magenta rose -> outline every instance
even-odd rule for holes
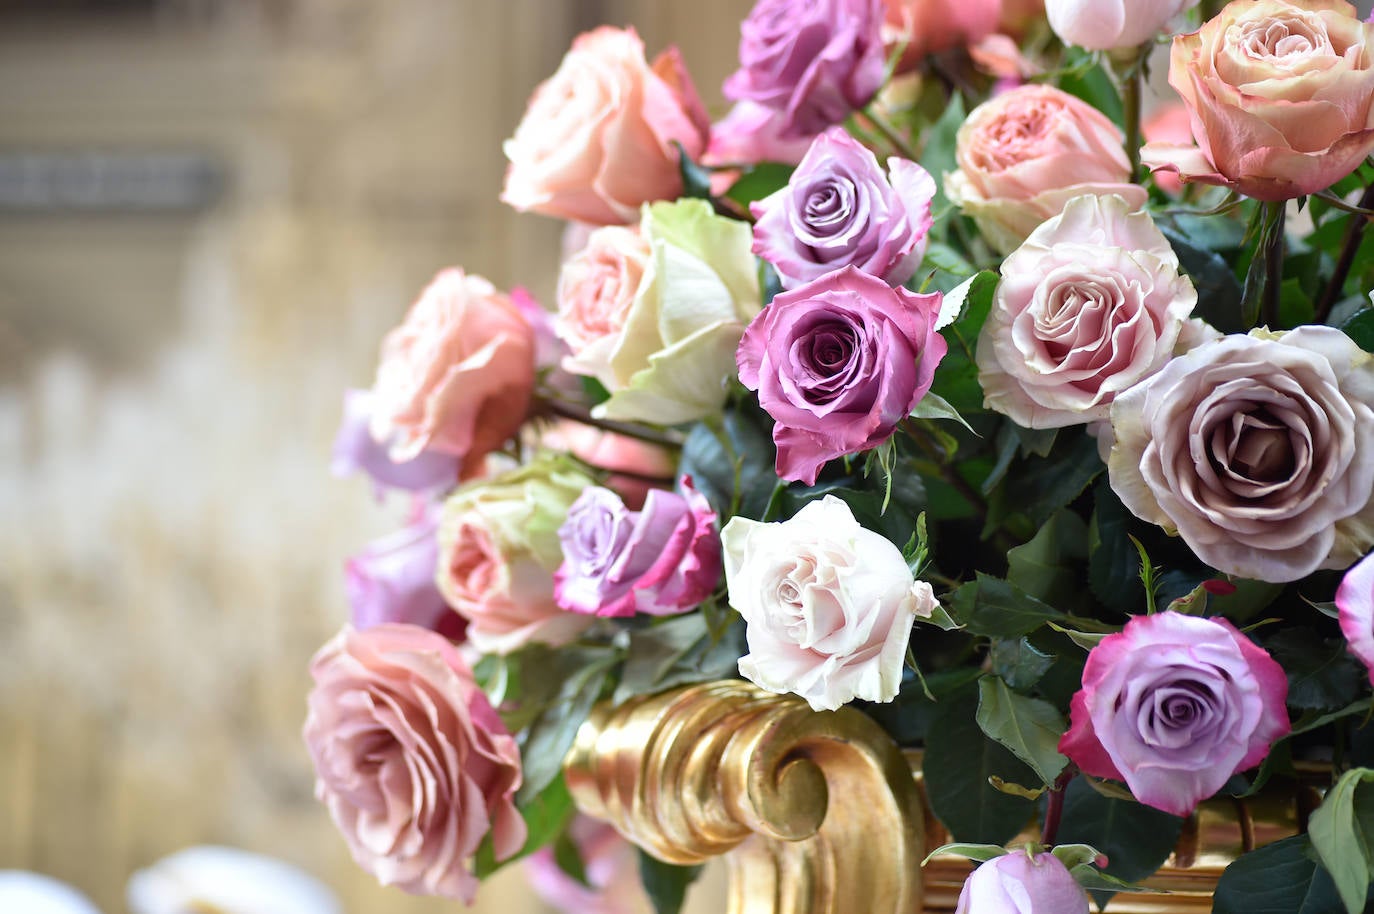
[[[1052,854],[1045,852],[1032,855],[1026,850],[1021,849],[990,859],[979,866],[964,882],[954,914],[1089,914],[1089,900],[1085,891],[1074,878],[1064,863]]]
[[[1071,727],[1059,742],[1059,750],[1089,775],[1123,780],[1140,803],[1184,817],[1202,800],[1216,793],[1232,775],[1256,765],[1267,755],[1272,744],[1291,730],[1286,705],[1288,682],[1281,666],[1224,618],[1200,618],[1169,611],[1130,619],[1122,632],[1105,637],[1089,654],[1080,689],[1071,700]]]
[[[934,329],[942,298],[939,293],[919,295],[889,285],[850,266],[778,296],[748,326],[736,354],[741,380],[749,389],[758,391],[760,404],[775,420],[773,439],[777,447],[776,471],[781,478],[813,484],[823,464],[834,458],[866,450],[885,441],[928,391],[937,365],[946,353],[946,342]]]
[[[606,617],[629,616],[637,612],[665,616],[692,610],[714,590],[721,572],[721,550],[714,512],[685,475],[681,481],[682,494],[656,489],[649,491],[642,511],[630,511],[615,492],[601,487],[587,487],[571,507],[559,533],[565,559],[555,574],[555,595],[559,606],[569,611]]]
[[[924,254],[926,237],[932,223],[931,204],[935,194],[935,182],[921,165],[895,157],[888,160],[889,172],[885,175],[873,153],[839,127],[827,130],[814,141],[786,187],[750,206],[755,218],[753,252],[774,266],[784,288],[792,288],[815,280],[843,266],[853,266],[894,286],[904,284],[915,272]]]
[[[810,137],[843,120],[869,102],[882,84],[885,62],[881,31],[884,13],[880,0],[759,0],[741,27],[740,68],[724,82],[723,93],[733,101],[749,101],[781,113],[778,138]]]
[[[1336,593],[1335,601],[1338,608],[1340,627],[1347,641],[1350,652],[1363,662],[1370,674],[1371,683],[1374,683],[1374,554],[1370,554],[1353,566],[1346,572]]]
[[[461,460],[454,455],[422,449],[414,458],[400,462],[392,460],[387,445],[376,440],[369,431],[372,414],[372,393],[365,390],[346,390],[344,400],[344,413],[333,445],[330,468],[334,475],[344,477],[361,471],[373,480],[378,490],[395,489],[418,492],[434,492],[450,487],[458,481]]]
[[[406,623],[437,631],[453,640],[462,640],[466,621],[448,606],[436,585],[435,576],[438,560],[438,511],[430,508],[422,511],[404,528],[369,544],[364,551],[349,558],[346,564],[346,592],[352,608],[352,624],[359,630],[387,623]]]
[[[415,893],[472,901],[479,881],[466,865],[489,833],[497,860],[516,854],[526,841],[526,827],[512,800],[522,778],[519,750],[455,647],[438,634],[411,625],[382,625],[360,632],[347,627],[317,653],[310,668],[315,682],[303,734],[317,773],[316,795],[327,805],[356,862],[383,883]]]

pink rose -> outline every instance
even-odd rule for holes
[[[1116,397],[1110,411],[1115,441],[1108,459],[1111,486],[1126,506],[1139,517],[1182,537],[1199,559],[1228,574],[1277,583],[1297,580],[1320,568],[1346,568],[1374,545],[1374,462],[1363,456],[1374,452],[1374,360],[1338,329],[1307,325],[1279,335],[1262,329],[1206,343],[1170,361],[1155,375]]]
[[[1063,213],[1042,224],[1001,266],[1002,279],[978,340],[976,358],[987,405],[1026,428],[1051,428],[1106,421],[1115,396],[1161,368],[1171,357],[1198,297],[1190,281],[1180,273],[1177,255],[1145,211],[1134,212],[1122,197],[1081,196],[1068,202]]]
[[[748,389],[758,391],[760,404],[774,420],[773,440],[777,446],[776,470],[780,478],[814,484],[822,466],[830,459],[870,449],[888,439],[930,388],[936,367],[947,351],[946,341],[934,329],[942,298],[938,293],[919,295],[889,285],[850,266],[776,296],[747,328],[737,353],[740,380]]]
[[[723,119],[713,124],[708,148],[702,159],[703,164],[714,167],[723,167],[754,164],[767,161],[794,164],[800,162],[810,145],[812,137],[804,134],[793,138],[784,137],[785,114],[745,99],[735,104]]]
[[[1123,134],[1105,115],[1070,94],[1046,85],[1023,85],[997,96],[977,107],[959,129],[956,140],[958,170],[945,176],[946,194],[977,222],[987,240],[1004,253],[1013,250],[1042,222],[1058,214],[1069,199],[1085,194],[1120,194],[1136,210],[1145,204],[1146,190],[1130,183],[1130,166],[1122,147]]]
[[[1185,12],[1197,4],[1198,0],[1045,0],[1045,9],[1051,28],[1064,43],[1094,50],[1106,50],[1137,47],[1150,41]]]
[[[722,569],[715,513],[685,475],[681,481],[682,494],[658,489],[650,491],[642,511],[630,511],[615,493],[602,487],[588,487],[573,504],[559,533],[565,559],[555,574],[555,596],[559,606],[569,611],[605,617],[622,617],[636,614],[667,615],[693,610],[714,591]]]
[[[1272,745],[1291,730],[1286,704],[1288,682],[1281,666],[1224,618],[1205,619],[1170,611],[1132,618],[1121,633],[1106,636],[1089,654],[1080,689],[1071,700],[1071,727],[1059,742],[1059,750],[1089,775],[1123,780],[1141,803],[1174,815],[1187,816],[1203,800],[1214,794],[1234,774],[1259,764]]]
[[[1141,127],[1143,138],[1149,143],[1189,145],[1192,139],[1189,110],[1181,100],[1172,100],[1159,105],[1143,121]],[[1171,196],[1178,196],[1182,193],[1183,183],[1176,172],[1160,170],[1152,174],[1155,184]]]
[[[594,481],[566,460],[546,455],[507,473],[463,486],[444,502],[440,523],[437,583],[448,604],[469,621],[468,640],[483,653],[507,653],[533,641],[559,646],[573,640],[591,622],[587,617],[561,610],[554,599],[554,573],[563,560],[558,533],[574,500]]]
[[[1024,848],[988,860],[980,865],[964,882],[954,914],[1089,914],[1089,900],[1086,892],[1076,881],[1063,862],[1050,853],[1044,852],[1032,855]]]
[[[524,871],[529,884],[540,899],[564,914],[650,914],[652,905],[640,881],[635,847],[624,839],[612,826],[578,814],[569,827],[569,833],[581,857],[588,884],[582,884],[563,871],[555,860],[553,847],[545,847],[524,860]]]
[[[570,354],[563,362],[572,373],[596,377],[604,384],[615,383],[611,363],[621,342],[631,309],[651,264],[652,251],[637,227],[609,226],[593,230],[582,250],[567,260],[560,271],[557,294],[558,314],[554,327],[559,337],[567,344]]]
[[[465,477],[477,472],[485,456],[513,436],[526,417],[534,379],[534,342],[532,329],[508,297],[496,291],[488,281],[454,268],[441,271],[416,301],[401,324],[384,338],[373,395],[371,429],[374,439],[389,444],[392,461],[410,461],[423,451],[461,456]]]
[[[1336,593],[1335,600],[1338,610],[1340,627],[1348,643],[1348,648],[1369,670],[1371,683],[1374,683],[1374,553],[1365,557],[1346,572]]]
[[[974,44],[996,31],[1002,12],[1003,0],[885,0],[884,38],[889,54],[904,45],[901,69],[913,68],[927,55]]]
[[[409,892],[472,901],[479,882],[465,865],[490,832],[497,860],[514,855],[526,841],[526,827],[512,800],[522,778],[519,750],[456,649],[440,635],[411,625],[382,625],[361,632],[346,628],[317,653],[310,668],[315,682],[303,734],[317,772],[316,792],[345,838],[356,862],[386,885],[395,885]]]
[[[514,137],[504,145],[509,164],[501,199],[518,210],[602,225],[634,222],[642,203],[678,197],[682,191],[678,143],[691,159],[699,158],[706,144],[710,122],[676,49],[670,48],[648,65],[641,40],[634,30],[601,27],[577,37],[555,74],[537,88]]]
[[[560,420],[546,428],[539,438],[540,446],[546,450],[568,452],[584,463],[607,474],[604,484],[622,497],[629,508],[639,510],[651,490],[668,486],[676,476],[677,462],[675,455],[664,447],[624,435],[609,432],[571,420]]]
[[[1183,180],[1227,186],[1247,196],[1266,201],[1284,200],[1320,191],[1351,173],[1374,148],[1374,25],[1358,21],[1355,8],[1343,0],[1234,0],[1197,32],[1174,38],[1168,80],[1189,107],[1195,146],[1151,143],[1142,150],[1142,160],[1154,170],[1178,173]]]

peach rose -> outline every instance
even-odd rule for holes
[[[554,330],[568,345],[571,356],[564,361],[567,369],[575,373],[600,378],[604,377],[652,257],[649,245],[637,227],[608,226],[592,231],[583,249],[565,262],[560,272],[557,295],[558,313]]]
[[[1174,38],[1168,80],[1189,107],[1194,145],[1150,143],[1142,151],[1142,160],[1156,171],[1176,172],[1183,180],[1226,186],[1258,200],[1279,201],[1321,191],[1352,172],[1374,148],[1374,25],[1358,21],[1355,7],[1343,0],[1234,0],[1196,32]]]
[[[465,866],[489,832],[497,860],[510,857],[524,845],[527,829],[512,799],[523,778],[519,750],[455,647],[439,634],[410,625],[382,625],[360,632],[347,627],[317,653],[310,668],[315,682],[303,734],[317,773],[316,795],[327,805],[356,862],[384,883],[415,893],[472,901],[479,881]]]
[[[902,68],[914,67],[921,58],[934,53],[972,44],[996,31],[1002,12],[1002,0],[885,0],[884,40],[891,51],[904,44]]]
[[[596,224],[624,224],[636,220],[641,203],[678,197],[682,190],[677,142],[694,161],[705,150],[710,122],[675,47],[667,50],[650,65],[646,62],[643,43],[634,30],[602,27],[578,36],[555,74],[537,88],[514,135],[503,147],[510,164],[501,199],[516,209]]]
[[[1130,166],[1122,147],[1123,134],[1105,115],[1074,96],[1047,85],[1026,85],[1009,90],[974,109],[959,130],[955,141],[958,170],[945,176],[945,193],[975,220],[989,242],[1005,254],[1016,248],[1040,223],[1060,213],[1068,199],[1085,194],[1119,194],[1135,209],[1145,204],[1145,189],[1130,183]]]
[[[619,494],[633,511],[641,508],[650,488],[670,488],[677,472],[677,462],[673,454],[666,448],[624,435],[609,432],[571,420],[558,420],[541,433],[538,444],[546,450],[567,451],[585,463],[608,474],[604,484]]]
[[[385,337],[372,398],[371,433],[375,439],[388,445],[392,461],[410,461],[423,451],[461,456],[463,476],[471,476],[481,465],[486,454],[498,448],[517,431],[526,416],[534,380],[534,332],[509,297],[498,292],[488,281],[455,268],[441,271],[413,305],[402,324]]]
[[[1141,127],[1143,138],[1150,143],[1176,143],[1185,145],[1191,142],[1190,116],[1187,107],[1178,99],[1162,103],[1144,118]],[[1156,185],[1171,196],[1181,195],[1183,184],[1177,173],[1169,171],[1159,171],[1152,174]]]

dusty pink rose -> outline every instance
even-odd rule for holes
[[[783,136],[785,114],[745,99],[735,104],[723,119],[713,124],[708,148],[702,158],[703,164],[714,167],[723,167],[771,162],[794,164],[799,163],[810,146],[812,137],[805,134],[790,138]]]
[[[995,31],[1003,11],[1003,0],[883,0],[885,9],[883,34],[889,54],[895,52],[898,47],[905,47],[899,69],[913,68],[927,55],[977,43]]]
[[[1200,618],[1168,611],[1130,619],[1122,632],[1105,637],[1089,654],[1080,689],[1071,700],[1071,727],[1059,742],[1059,750],[1089,775],[1123,780],[1139,802],[1175,815],[1187,816],[1200,801],[1214,794],[1234,774],[1259,764],[1274,742],[1291,731],[1286,705],[1288,682],[1282,667],[1224,618]]]
[[[640,881],[636,849],[611,826],[579,814],[569,826],[569,834],[582,859],[587,884],[580,883],[561,869],[555,859],[552,846],[534,853],[524,861],[524,871],[529,884],[540,899],[564,914],[651,914],[652,905]]]
[[[1033,855],[1021,848],[982,863],[964,882],[954,914],[1089,914],[1089,901],[1086,891],[1079,885],[1063,862],[1050,853],[1044,852]]]
[[[1114,397],[1156,371],[1170,359],[1198,297],[1190,281],[1180,273],[1177,255],[1146,212],[1133,210],[1123,198],[1113,195],[1074,197],[1059,215],[1042,224],[1001,266],[1002,275],[991,310],[978,339],[976,358],[987,405],[1026,428],[1051,428],[1106,421]]]
[[[956,145],[957,170],[945,176],[946,194],[977,222],[986,239],[1004,253],[1013,250],[1042,222],[1058,214],[1069,199],[1085,194],[1120,194],[1134,208],[1142,207],[1147,197],[1144,189],[1130,183],[1130,165],[1123,151],[1123,133],[1103,114],[1070,94],[1046,85],[1023,85],[997,96],[977,107],[958,130]]]
[[[454,646],[438,634],[410,625],[384,625],[359,632],[347,627],[317,653],[310,667],[315,684],[303,733],[317,773],[316,795],[327,805],[356,862],[385,885],[395,885],[409,892],[472,901],[479,882],[466,865],[489,833],[497,860],[516,854],[526,839],[526,825],[512,802],[522,777],[519,750]]]
[[[1184,13],[1197,4],[1197,0],[1045,0],[1045,11],[1051,27],[1057,36],[1065,43],[1093,50],[1106,50],[1137,47],[1151,41]]]
[[[1116,397],[1110,412],[1115,441],[1108,459],[1111,485],[1124,504],[1139,517],[1180,535],[1202,561],[1227,574],[1277,583],[1297,580],[1320,568],[1347,568],[1374,545],[1374,463],[1365,456],[1374,452],[1374,360],[1338,329],[1307,325],[1279,335],[1262,329],[1206,343],[1170,361],[1157,374]]]
[[[537,88],[512,139],[504,145],[509,164],[502,199],[516,209],[601,225],[631,223],[644,202],[676,198],[682,191],[678,143],[691,159],[699,158],[707,142],[709,121],[675,47],[665,51],[651,65],[646,62],[643,43],[634,30],[602,27],[578,36],[555,74]]]
[[[557,295],[558,315],[554,326],[557,334],[567,345],[570,353],[564,364],[572,373],[608,379],[609,365],[620,343],[634,302],[650,266],[652,251],[637,227],[608,226],[593,230],[582,250],[567,260],[560,271]]]
[[[676,475],[677,461],[673,453],[661,446],[570,420],[559,420],[546,428],[540,436],[540,446],[550,451],[566,451],[590,466],[607,473],[604,484],[618,494],[633,511],[642,507],[650,490],[670,486]]]
[[[410,461],[423,451],[461,456],[465,476],[477,471],[485,456],[514,435],[526,417],[534,379],[534,341],[532,328],[512,302],[484,279],[451,268],[440,272],[411,307],[402,324],[385,337],[372,397],[371,431],[375,439],[389,444],[392,461]]]
[[[942,299],[938,293],[918,295],[889,285],[850,266],[777,296],[747,328],[737,353],[740,380],[748,389],[758,391],[760,404],[774,420],[773,440],[777,446],[776,472],[784,479],[814,484],[821,467],[830,459],[867,450],[887,440],[930,388],[936,367],[947,351],[945,340],[934,330]]]
[[[1190,109],[1194,146],[1151,143],[1142,150],[1142,159],[1151,169],[1178,173],[1183,180],[1227,186],[1247,196],[1266,201],[1284,200],[1320,191],[1352,172],[1374,148],[1374,25],[1358,21],[1355,8],[1343,0],[1234,0],[1196,32],[1174,38],[1168,79]]]
[[[572,640],[590,623],[586,617],[561,610],[555,601],[553,573],[563,561],[558,532],[573,501],[594,481],[565,459],[544,455],[508,473],[464,485],[444,502],[440,523],[437,583],[448,604],[469,621],[467,635],[472,644],[484,653],[507,653],[533,641],[559,646]]]
[[[1173,100],[1157,106],[1141,123],[1142,137],[1149,143],[1176,144],[1190,145],[1192,138],[1189,110],[1180,100]],[[1160,170],[1152,173],[1153,180],[1159,188],[1172,196],[1180,195],[1184,184],[1176,172]]]
[[[1335,597],[1341,629],[1348,643],[1348,648],[1368,669],[1372,684],[1374,681],[1374,553],[1362,559],[1345,573]]]

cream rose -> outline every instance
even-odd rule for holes
[[[1136,211],[1119,195],[1074,197],[1061,214],[1042,224],[1001,266],[1002,279],[977,344],[976,358],[987,405],[1027,428],[1052,428],[1107,420],[1114,396],[1158,370],[1172,355],[1198,296],[1190,281],[1180,274],[1177,255],[1146,212]]]
[[[1374,148],[1374,25],[1358,21],[1355,7],[1343,0],[1234,0],[1196,32],[1174,38],[1168,79],[1189,108],[1195,145],[1152,143],[1142,149],[1142,161],[1156,171],[1175,172],[1184,180],[1227,186],[1255,199],[1277,201],[1320,191],[1352,172]]]
[[[553,76],[536,89],[524,117],[504,149],[509,162],[502,199],[516,209],[601,225],[633,222],[643,202],[676,198],[683,191],[677,143],[695,161],[705,149],[710,129],[709,119],[675,48],[664,52],[651,65],[646,62],[643,43],[634,30],[601,27],[578,37]]]
[[[1134,209],[1144,205],[1146,190],[1130,183],[1130,166],[1123,149],[1123,134],[1105,115],[1070,94],[1046,85],[1025,85],[1000,94],[973,110],[956,135],[957,171],[945,176],[945,193],[977,222],[985,237],[1004,254],[1018,246],[1040,223],[1058,214],[1069,199],[1085,194],[1120,194]]]
[[[833,710],[856,698],[884,703],[895,697],[899,688],[907,643],[915,618],[931,616],[937,604],[929,583],[914,581],[900,550],[884,537],[861,526],[845,503],[832,495],[807,504],[788,522],[762,523],[736,516],[721,532],[730,605],[745,618],[748,653],[738,661],[740,673],[767,691],[801,695],[815,710]]]
[[[592,231],[582,249],[564,262],[559,275],[557,295],[558,314],[554,324],[557,335],[567,344],[570,354],[564,361],[565,369],[579,374],[612,380],[610,361],[625,329],[631,309],[646,274],[651,272],[652,250],[637,227],[607,226]]]
[[[1180,535],[1202,561],[1225,573],[1276,583],[1297,580],[1320,568],[1346,568],[1374,545],[1374,462],[1367,458],[1374,450],[1374,360],[1338,329],[1309,326],[1278,334],[1261,329],[1207,343],[1169,362],[1153,377],[1118,396],[1111,406],[1111,425],[1116,438],[1108,460],[1111,485],[1126,506],[1139,517]]]

